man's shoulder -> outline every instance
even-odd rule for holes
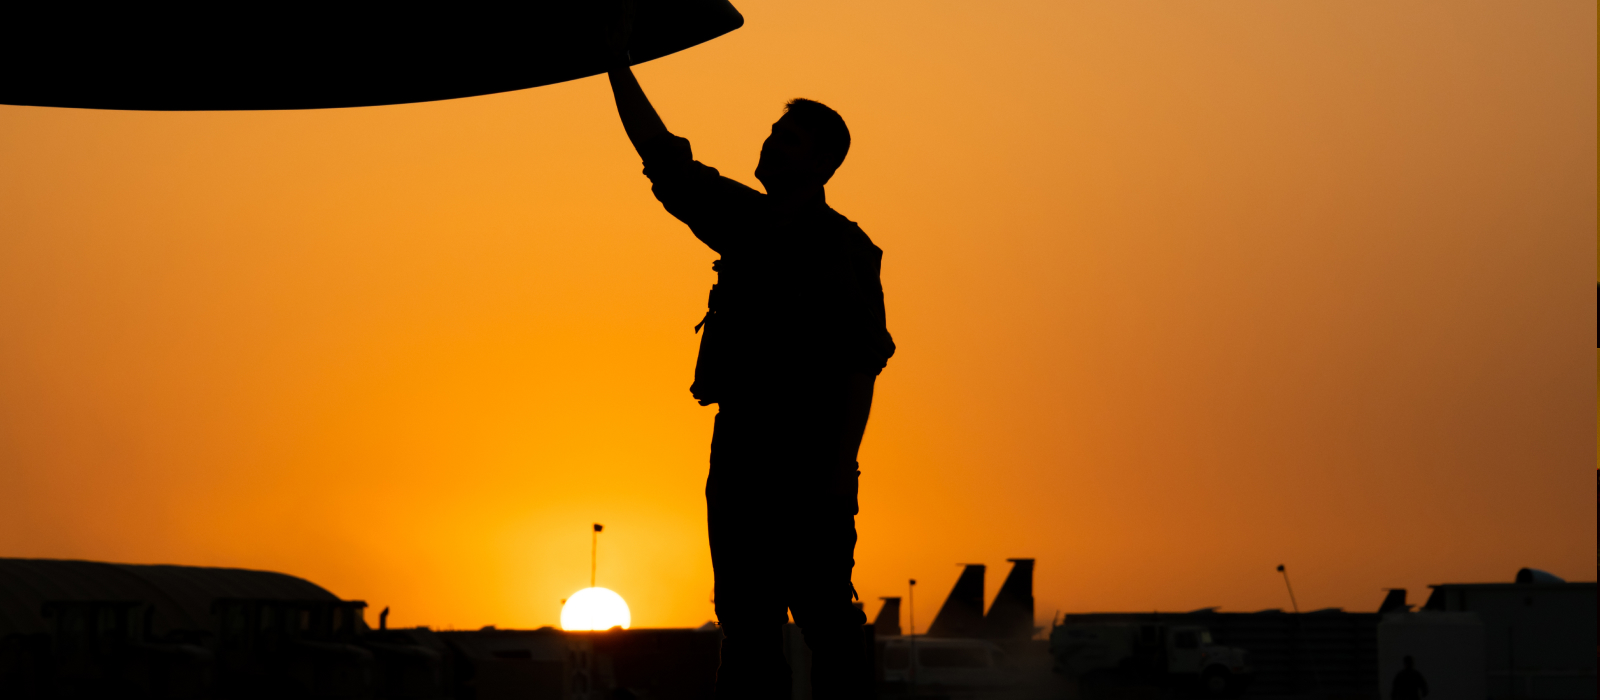
[[[837,230],[851,247],[871,252],[881,257],[882,251],[871,239],[860,225],[832,208],[828,207],[826,215],[830,223],[830,227]]]

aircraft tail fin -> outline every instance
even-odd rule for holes
[[[964,570],[927,631],[927,637],[977,637],[982,632],[985,566],[981,564],[966,564]]]
[[[1008,559],[1013,565],[983,621],[983,636],[992,639],[1026,639],[1034,635],[1034,615],[1033,580],[1034,559],[1029,558]]]
[[[1379,614],[1384,614],[1392,612],[1406,612],[1410,610],[1411,606],[1407,604],[1407,590],[1403,588],[1396,588],[1394,589],[1389,589],[1383,601],[1380,606]]]
[[[898,636],[902,634],[900,622],[901,597],[882,597],[883,604],[873,623],[875,636]]]

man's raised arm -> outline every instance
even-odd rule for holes
[[[625,54],[608,73],[619,115],[627,135],[637,151],[642,152],[643,145],[656,138],[668,133],[667,129],[645,94],[630,68]]]
[[[611,58],[609,77],[618,111],[626,133],[637,152],[646,143],[669,132],[649,101],[631,70],[631,60],[628,50],[636,14],[635,0],[613,0],[607,8],[610,24],[605,36],[607,52]]]

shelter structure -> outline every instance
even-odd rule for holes
[[[0,558],[0,637],[50,633],[57,623],[47,614],[47,604],[59,608],[62,604],[125,603],[144,610],[146,631],[155,636],[166,636],[177,631],[208,632],[214,629],[213,606],[218,599],[249,599],[340,602],[336,595],[310,581],[282,573],[242,569],[164,565],[142,565],[70,560]]]
[[[1595,697],[1597,678],[1597,582],[1569,582],[1543,571],[1524,567],[1510,583],[1456,583],[1431,585],[1433,592],[1419,613],[1474,613],[1482,624],[1484,679],[1489,698],[1566,699]]]

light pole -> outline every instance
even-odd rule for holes
[[[603,525],[598,523],[593,524],[591,555],[591,588],[596,587],[597,555],[597,543],[598,535],[603,529]]]
[[[1283,574],[1287,590],[1290,597],[1292,606],[1295,612],[1298,613],[1298,607],[1284,564],[1277,565],[1277,571]]]
[[[915,621],[914,617],[915,605],[914,595],[916,579],[909,579],[908,607],[909,639],[908,662],[908,685],[915,687],[916,652],[915,643]]]

